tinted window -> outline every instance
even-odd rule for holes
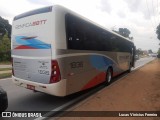
[[[68,49],[85,50],[105,51],[113,51],[126,52],[130,52],[130,42],[125,40],[122,38],[111,33],[106,31],[103,29],[92,24],[77,17],[67,14],[66,17],[66,29],[67,41]]]

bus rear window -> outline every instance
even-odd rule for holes
[[[14,20],[16,20],[26,17],[33,15],[44,13],[51,12],[52,10],[52,6],[48,6],[50,7],[46,7],[35,10],[24,13],[19,15],[14,18]]]

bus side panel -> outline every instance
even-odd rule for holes
[[[105,52],[106,53],[102,52],[93,53],[93,50],[92,52],[88,52],[73,50],[60,50],[61,55],[57,55],[61,71],[61,75],[62,79],[67,79],[66,88],[67,89],[66,93],[67,95],[73,93],[90,88],[95,86],[105,81],[106,76],[106,72],[109,66],[113,67],[113,74],[114,76],[119,74],[127,70],[128,70],[128,62],[126,61],[121,62],[118,60],[117,53]],[[122,54],[118,56],[122,56],[126,56],[126,54]]]
[[[129,68],[131,63],[131,58],[130,53],[126,53],[118,52],[117,54],[117,58],[119,67],[122,71],[126,71],[130,69]]]

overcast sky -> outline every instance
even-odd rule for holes
[[[72,10],[105,27],[112,30],[119,30],[117,29],[121,27],[123,28],[127,28],[131,31],[131,35],[129,35],[134,37],[134,42],[137,48],[140,48],[144,50],[148,50],[151,49],[156,52],[160,46],[158,45],[160,42],[157,38],[156,33],[155,34],[156,27],[160,22],[160,0],[0,0],[0,15],[4,18],[9,20],[10,24],[12,24],[12,20],[14,16],[31,10],[39,8],[56,4],[59,4],[64,6]]]

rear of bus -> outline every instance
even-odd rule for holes
[[[61,79],[60,72],[58,64],[59,64],[57,60],[53,58],[55,58],[55,48],[56,50],[55,41],[55,33],[54,35],[55,29],[55,17],[53,7],[45,7],[47,8],[43,8],[32,11],[16,16],[13,21],[12,34],[12,52],[13,76],[13,80],[16,85],[30,89],[34,91],[39,91],[54,95],[60,96],[64,96],[65,94],[65,82],[59,80]]]

